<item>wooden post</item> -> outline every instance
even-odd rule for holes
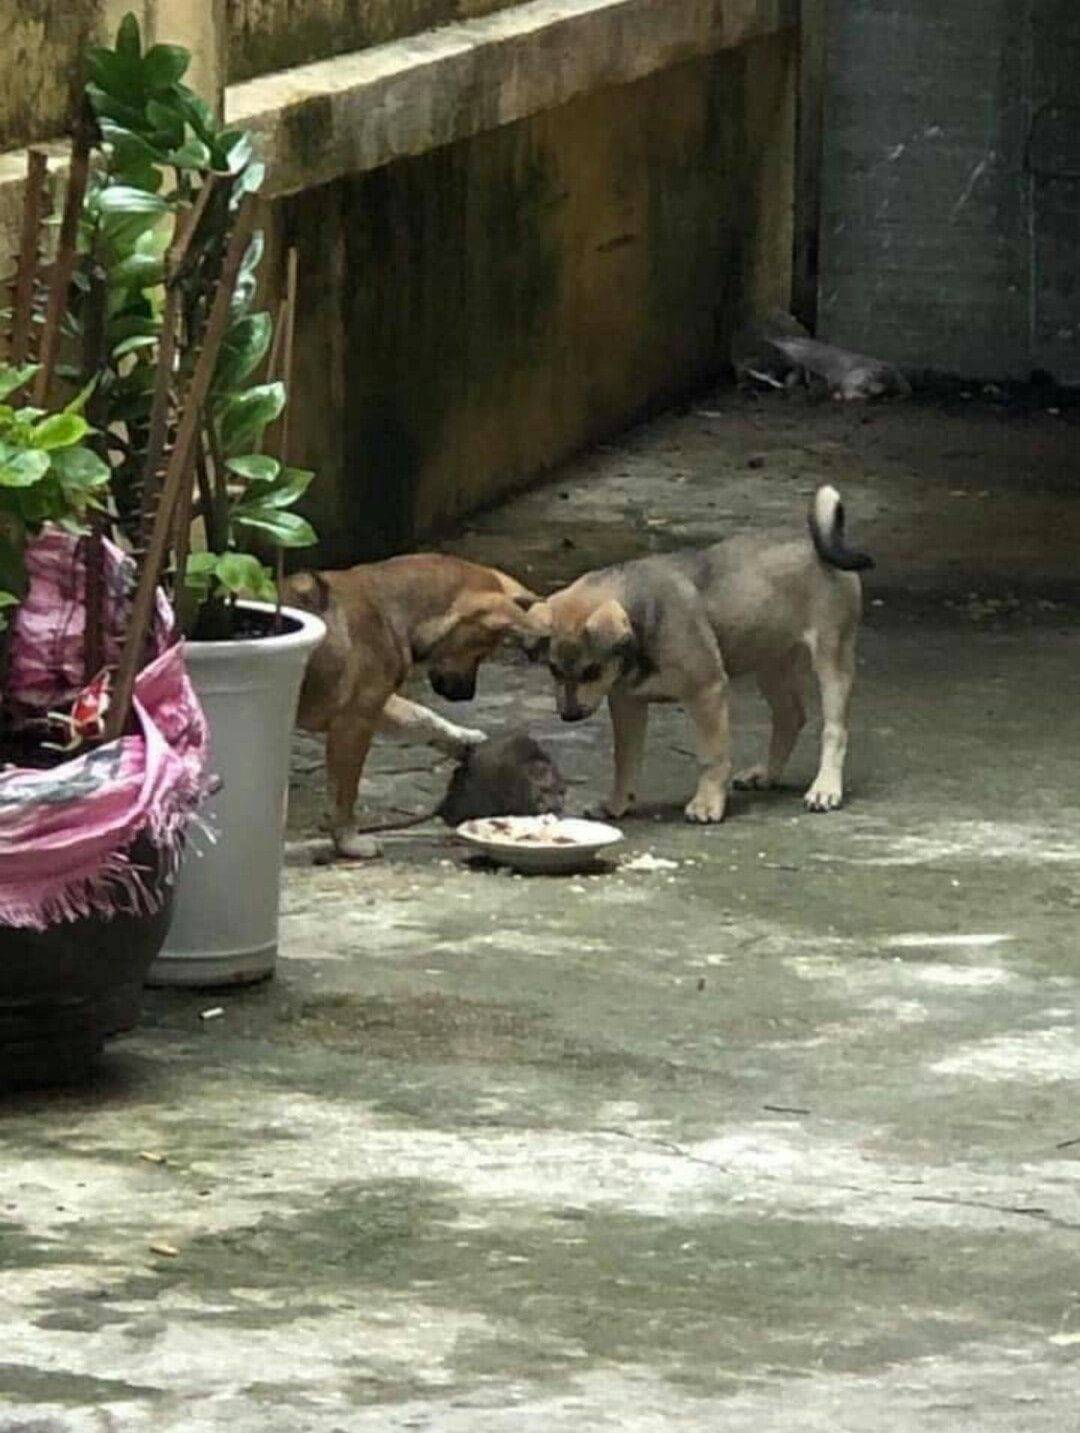
[[[32,331],[34,300],[40,276],[40,249],[42,224],[49,211],[47,190],[47,158],[41,151],[32,148],[28,153],[27,176],[23,199],[23,210],[19,252],[14,283],[12,287],[8,360],[14,367],[23,364],[33,356]]]
[[[229,322],[232,297],[254,225],[255,196],[246,195],[239,208],[196,366],[186,392],[182,395],[182,411],[175,441],[170,452],[147,550],[142,557],[137,587],[133,600],[124,647],[118,667],[114,695],[106,719],[104,738],[107,742],[121,735],[128,719],[135,681],[153,618],[156,590],[175,525],[175,514],[184,482],[189,480],[205,404],[220,347]]]
[[[37,406],[47,409],[59,351],[62,319],[67,310],[71,283],[76,264],[78,228],[88,181],[91,147],[97,132],[97,125],[88,102],[83,102],[74,127],[71,160],[55,259],[52,266],[47,307],[39,354],[40,368],[35,380],[34,401]]]

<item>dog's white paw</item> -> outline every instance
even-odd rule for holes
[[[617,820],[626,816],[634,804],[636,797],[632,794],[625,799],[621,799],[611,796],[589,806],[585,812],[586,819]]]
[[[712,790],[698,791],[685,808],[685,817],[689,822],[701,824],[712,824],[722,822],[725,812],[726,802],[725,793]]]
[[[486,733],[478,729],[473,729],[447,724],[445,728],[439,732],[432,744],[449,755],[459,759],[465,756],[467,752],[485,743],[488,738]]]
[[[355,828],[349,828],[334,833],[334,845],[336,853],[340,858],[354,860],[372,860],[381,857],[383,853],[381,844],[372,836],[363,834]]]
[[[805,793],[804,802],[809,811],[820,813],[831,812],[841,807],[843,798],[842,788],[839,784],[822,781],[818,781]]]
[[[777,783],[768,773],[767,768],[763,766],[756,766],[736,775],[733,779],[733,786],[740,790],[765,790],[774,789]]]

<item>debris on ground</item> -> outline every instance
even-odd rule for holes
[[[658,857],[648,852],[643,852],[621,863],[620,869],[627,872],[640,873],[651,873],[677,869],[680,862],[662,857]]]

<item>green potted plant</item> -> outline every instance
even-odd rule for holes
[[[275,575],[264,554],[281,570],[283,548],[310,546],[316,534],[293,508],[312,478],[284,461],[284,414],[296,264],[276,323],[254,304],[263,245],[253,228],[252,205],[264,174],[247,133],[226,127],[183,81],[189,57],[179,46],[157,45],[144,51],[135,17],[126,16],[113,47],[89,51],[87,96],[96,126],[97,167],[87,193],[82,228],[108,299],[99,421],[113,455],[112,486],[117,517],[134,551],[158,549],[183,631],[189,671],[210,723],[213,768],[221,783],[206,816],[214,841],[189,854],[179,880],[172,931],[150,975],[154,982],[206,986],[250,981],[270,974],[275,961],[289,740],[306,659],[324,632],[317,617],[277,606]],[[169,472],[180,477],[165,524],[159,520]],[[270,426],[276,425],[275,452],[263,451]],[[71,323],[84,323],[77,294]],[[208,369],[205,361],[210,338],[216,351]]]

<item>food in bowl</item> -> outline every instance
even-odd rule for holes
[[[522,869],[537,871],[569,870],[590,864],[602,850],[622,839],[622,834],[617,828],[601,822],[550,815],[494,817],[465,822],[456,829],[461,839],[493,860]]]

